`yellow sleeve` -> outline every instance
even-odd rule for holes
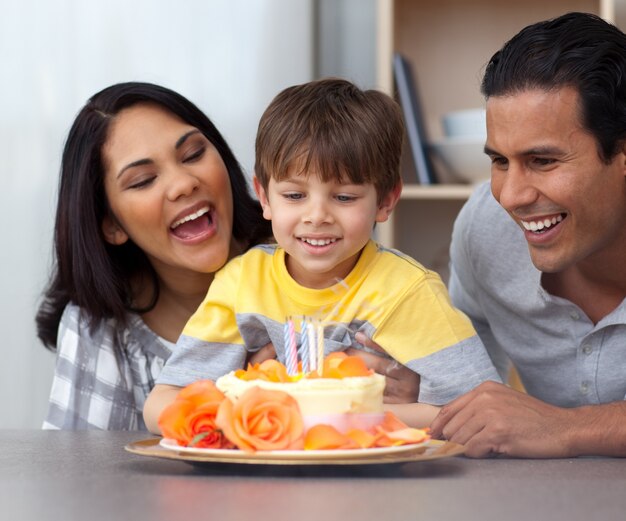
[[[471,322],[462,312],[453,307],[447,290],[437,273],[427,272],[424,276],[407,287],[392,308],[387,310],[384,317],[373,336],[373,340],[383,347],[392,357],[402,363],[427,356],[475,335],[475,331]]]
[[[196,338],[206,342],[212,342],[230,344],[244,344],[237,325],[235,304],[241,278],[241,257],[236,257],[227,263],[222,269],[217,272],[206,296],[202,303],[186,324],[182,334]]]

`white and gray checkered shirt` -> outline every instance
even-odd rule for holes
[[[129,314],[127,327],[122,327],[115,319],[104,320],[90,333],[88,322],[76,305],[68,304],[63,314],[59,327],[56,368],[50,396],[48,413],[43,425],[43,429],[65,429],[146,430],[142,415],[144,402],[171,351],[172,345],[159,337],[135,314]]]

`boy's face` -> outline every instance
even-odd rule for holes
[[[357,262],[360,252],[369,240],[375,222],[386,221],[397,201],[401,190],[401,185],[378,204],[376,190],[372,184],[353,184],[336,181],[322,182],[316,173],[294,174],[281,181],[271,180],[266,192],[255,177],[255,187],[263,208],[264,218],[271,220],[275,239],[286,252],[287,269],[296,282],[303,286],[311,288],[323,288],[331,286],[347,276]]]

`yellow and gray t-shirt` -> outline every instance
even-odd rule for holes
[[[217,273],[205,300],[188,322],[157,383],[183,386],[202,378],[213,379],[243,366],[247,353],[272,342],[280,361],[285,363],[284,326],[286,317],[308,316],[322,320],[327,324],[324,332],[326,353],[361,346],[354,339],[355,332],[361,331],[380,345],[396,360],[421,375],[419,401],[438,405],[446,403],[486,380],[500,380],[469,319],[451,305],[446,287],[436,273],[428,270],[409,257],[370,241],[363,250],[355,267],[346,278],[330,288],[314,289],[303,287],[293,280],[286,269],[284,249],[274,245],[259,246],[232,260]]]

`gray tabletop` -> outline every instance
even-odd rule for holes
[[[159,520],[186,519],[299,521],[370,520],[479,520],[483,521],[550,520],[626,520],[626,459],[587,458],[564,460],[519,460],[505,459],[475,460],[459,457],[400,464],[338,467],[309,467],[214,464],[193,465],[183,461],[174,461],[131,454],[124,450],[125,444],[147,438],[140,433],[108,432],[61,432],[0,430],[0,511],[3,520]]]

